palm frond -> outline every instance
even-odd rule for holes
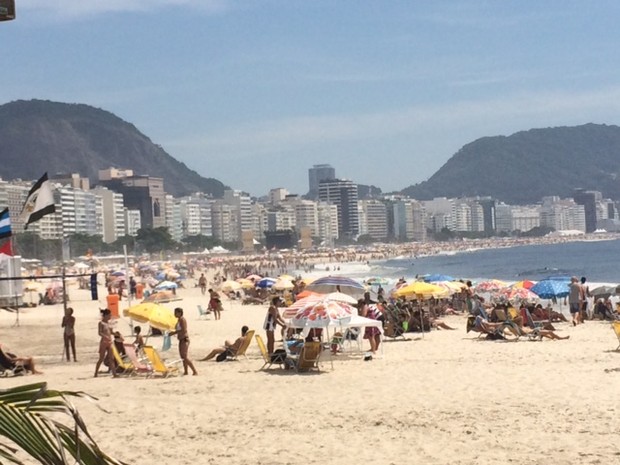
[[[100,449],[88,431],[85,423],[74,406],[67,398],[72,397],[84,398],[93,401],[97,399],[81,391],[64,391],[48,390],[47,383],[42,382],[0,390],[0,435],[8,439],[12,445],[0,443],[0,464],[7,462],[18,464],[22,463],[17,456],[19,449],[44,465],[63,465],[68,463],[67,457],[72,457],[77,464],[90,465],[124,465],[124,463],[109,456]],[[47,415],[51,413],[62,413],[73,419],[73,428]]]

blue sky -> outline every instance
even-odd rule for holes
[[[133,124],[156,143],[205,177],[214,177],[235,188],[261,196],[273,187],[284,187],[297,194],[308,191],[307,169],[316,163],[332,163],[338,176],[393,191],[427,179],[467,142],[489,135],[507,135],[530,128],[595,123],[620,124],[620,27],[620,1],[497,1],[197,0],[17,0],[17,20],[1,24],[0,102],[36,98],[88,104],[108,110]]]

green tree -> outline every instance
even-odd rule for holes
[[[174,250],[176,249],[178,245],[172,238],[167,228],[163,227],[156,228],[142,228],[138,230],[136,239],[142,250],[151,253]]]

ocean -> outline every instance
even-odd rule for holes
[[[424,257],[415,257],[392,259],[372,263],[368,275],[397,279],[401,276],[412,280],[416,275],[435,274],[444,274],[459,279],[464,278],[476,281],[493,278],[509,281],[528,279],[537,281],[552,276],[585,276],[591,282],[620,283],[620,240],[608,240],[604,241],[583,241],[558,244],[521,246],[508,248],[476,250],[468,252],[448,253]]]

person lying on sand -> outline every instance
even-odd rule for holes
[[[206,361],[210,360],[214,358],[218,355],[226,352],[230,354],[230,355],[234,355],[244,342],[247,333],[249,328],[244,325],[241,329],[241,337],[237,338],[233,343],[227,340],[224,342],[224,346],[215,348],[205,357],[203,359],[199,359],[199,361]]]

